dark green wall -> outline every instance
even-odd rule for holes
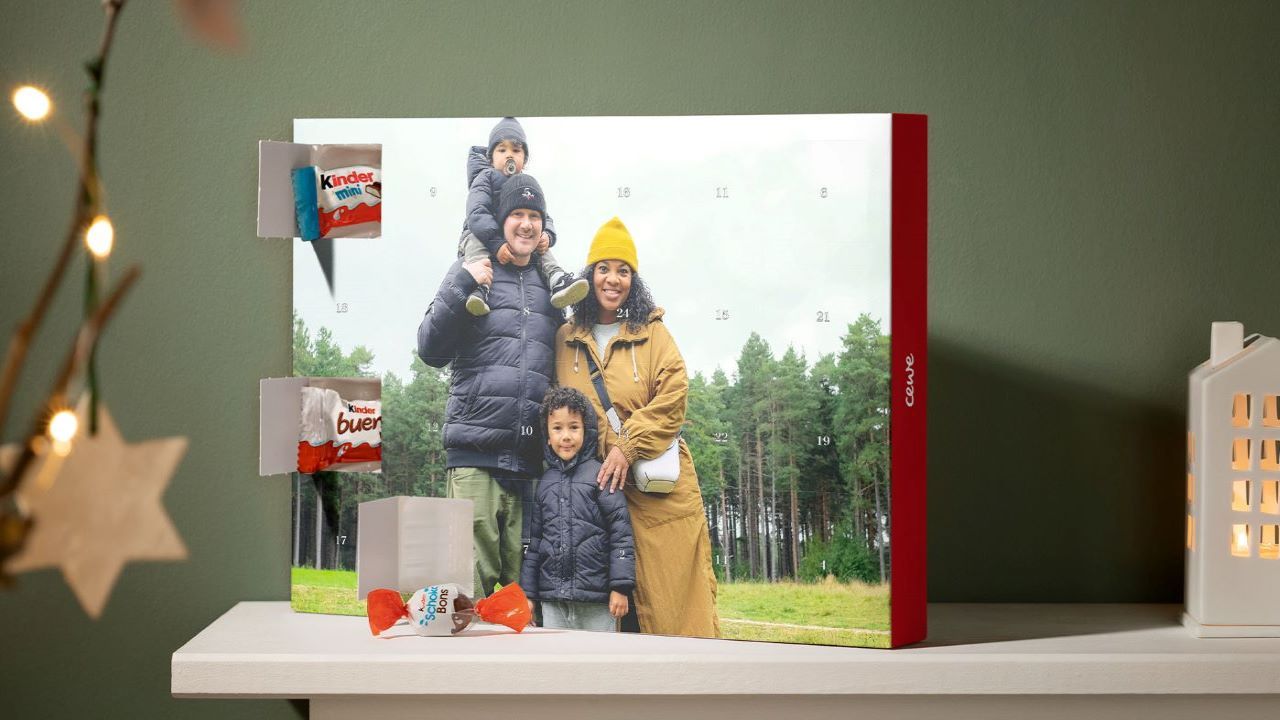
[[[0,593],[0,713],[138,717],[293,716],[287,702],[174,701],[168,698],[170,653],[238,600],[287,598],[288,481],[256,477],[257,378],[289,374],[290,244],[254,237],[257,139],[289,139],[294,117],[914,112],[930,115],[931,436],[929,505],[930,595],[934,601],[1180,601],[1184,377],[1207,354],[1209,321],[1236,318],[1250,330],[1280,335],[1277,292],[1280,156],[1274,136],[1280,125],[1280,3],[1069,2],[562,2],[245,3],[249,52],[221,57],[185,40],[169,2],[137,2],[124,13],[110,67],[101,136],[102,164],[118,235],[113,269],[140,261],[146,275],[107,334],[100,356],[104,393],[127,439],[186,434],[193,444],[164,500],[191,553],[187,563],[128,565],[100,622],[86,619],[56,570],[23,575],[18,589]],[[0,112],[0,172],[5,192],[0,261],[0,328],[6,335],[30,305],[68,219],[74,168],[53,131],[22,126],[6,105]],[[5,2],[0,30],[0,82],[44,82],[73,126],[80,127],[81,62],[91,54],[101,28],[97,2]],[[76,319],[77,272],[40,336],[12,424],[24,426]]]

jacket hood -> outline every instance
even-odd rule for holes
[[[559,469],[566,473],[570,473],[585,461],[596,458],[598,453],[598,417],[589,401],[586,408],[587,412],[583,419],[584,425],[584,434],[583,443],[574,457],[567,462],[562,460],[546,441],[545,432],[543,446],[545,461],[549,467]]]
[[[491,167],[491,161],[487,155],[487,149],[483,146],[472,146],[468,152],[467,165],[467,182],[468,188],[473,183],[477,175],[484,170]]]

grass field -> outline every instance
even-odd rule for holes
[[[722,637],[731,639],[855,646],[889,647],[889,586],[827,581],[816,583],[772,583],[750,582],[719,584],[718,603]],[[365,615],[365,603],[356,599],[356,574],[351,571],[317,570],[305,568],[292,568],[292,607],[297,611],[336,614]]]
[[[828,581],[816,583],[721,583],[717,601],[722,638],[853,646],[889,647],[889,586]]]

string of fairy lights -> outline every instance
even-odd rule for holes
[[[14,108],[27,122],[40,123],[49,119],[53,112],[53,104],[46,91],[31,85],[21,85],[14,90],[11,97]],[[50,450],[61,457],[70,453],[72,442],[79,430],[79,423],[76,413],[68,407],[54,410],[48,422],[46,431],[50,444]],[[96,260],[103,261],[109,256],[114,246],[114,228],[109,217],[101,212],[93,218],[84,232],[84,241],[87,249]]]

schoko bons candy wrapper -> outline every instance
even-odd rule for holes
[[[381,175],[381,151],[379,146],[358,146],[322,145],[313,147],[311,165],[292,169],[292,182],[299,237],[308,241],[323,238],[380,236],[382,190]]]
[[[513,583],[504,587],[489,597],[475,602],[461,592],[456,584],[432,585],[416,591],[407,603],[402,601],[399,591],[387,589],[372,590],[367,597],[367,615],[372,634],[376,636],[403,620],[407,620],[412,628],[421,636],[446,636],[459,634],[477,620],[506,626],[520,633],[530,622],[531,614],[527,597],[519,586]]]
[[[365,471],[370,469],[367,464],[381,462],[381,402],[374,400],[344,400],[335,390],[311,386],[301,387],[300,435],[298,445],[298,472],[308,474],[323,470]]]

